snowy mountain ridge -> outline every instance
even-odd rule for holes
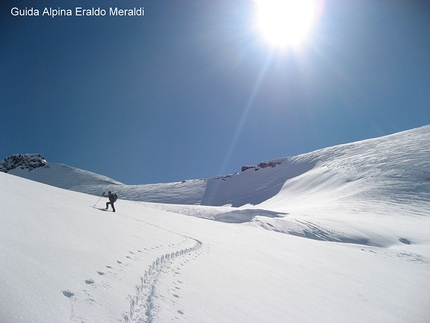
[[[349,196],[356,195],[363,199],[373,199],[375,195],[379,201],[382,197],[393,198],[406,203],[409,199],[430,200],[428,185],[430,178],[430,169],[428,157],[430,153],[430,125],[418,128],[382,137],[325,148],[297,156],[262,162],[255,166],[242,166],[242,172],[205,179],[187,180],[180,182],[137,185],[127,185],[104,176],[61,164],[48,163],[29,172],[19,167],[8,171],[9,173],[58,187],[100,196],[103,191],[116,191],[121,199],[160,203],[220,206],[225,205],[240,206],[250,204],[255,205],[275,199],[281,199],[290,206],[305,203],[307,192],[319,190],[325,191],[334,190],[340,199],[345,199]]]

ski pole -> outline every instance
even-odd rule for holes
[[[101,196],[94,205],[95,208],[96,205],[100,200],[102,196]]]

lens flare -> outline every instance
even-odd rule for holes
[[[280,47],[292,46],[296,46],[303,41],[317,18],[318,14],[318,1],[314,0],[256,0],[258,7],[258,15],[257,20],[258,26],[264,36],[272,45]]]

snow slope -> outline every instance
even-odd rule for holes
[[[309,198],[315,198],[308,192],[319,192],[320,196],[329,195],[338,199],[347,200],[348,196],[366,201],[373,200],[386,200],[403,203],[413,200],[428,200],[430,196],[428,185],[430,178],[428,159],[430,151],[430,125],[391,135],[323,149],[293,157],[283,158],[273,161],[260,163],[263,167],[255,166],[239,173],[206,179],[185,180],[181,182],[141,185],[126,185],[107,177],[61,164],[49,163],[45,166],[29,171],[18,168],[10,171],[9,173],[59,187],[100,196],[102,192],[110,190],[117,192],[122,199],[151,202],[178,204],[196,204],[218,206],[226,205],[241,206],[247,204],[259,204],[271,198],[281,202],[289,208],[293,205],[302,205]],[[328,200],[324,196],[323,203]]]
[[[251,168],[237,175],[179,183],[127,186],[104,177],[57,164],[24,173],[48,182],[82,189],[112,187],[121,189],[122,195],[130,200],[119,200],[116,213],[104,209],[105,199],[32,181],[9,174],[0,173],[0,190],[3,202],[0,217],[0,299],[8,301],[0,302],[0,322],[289,322],[428,322],[430,298],[430,178],[429,174],[430,130],[428,126],[389,136],[330,148],[282,160],[276,167]],[[131,200],[140,194],[150,198],[181,200],[189,204],[151,203]],[[202,202],[205,195],[213,205],[236,204],[241,207],[194,205]],[[180,198],[167,189],[175,186]],[[230,193],[217,195],[221,189]]]
[[[160,206],[141,202],[121,201],[117,204],[118,213],[102,210],[103,202],[93,206],[97,199],[93,196],[59,189],[6,174],[0,174],[1,191],[4,198],[0,244],[1,265],[0,287],[1,299],[9,301],[0,303],[1,322],[167,322],[172,320],[186,322],[315,322],[426,322],[429,314],[429,240],[420,241],[419,237],[428,233],[428,220],[424,217],[407,219],[416,224],[405,227],[402,220],[396,224],[410,240],[411,244],[397,243],[380,247],[305,239],[258,228],[247,222],[240,224],[217,222],[160,210]],[[216,208],[197,206],[200,214],[212,215],[232,212],[231,208]],[[315,220],[310,216],[302,217],[298,214],[288,214],[308,223]],[[382,227],[386,220],[379,218],[376,222]],[[193,206],[176,206],[178,210]],[[345,229],[350,224],[343,222]]]
[[[44,166],[30,171],[26,169],[17,168],[9,171],[8,173],[58,187],[100,196],[102,192],[115,191],[123,199],[141,201],[177,204],[220,205],[231,204],[237,207],[248,203],[257,204],[277,194],[282,186],[286,179],[296,176],[312,168],[312,162],[296,163],[294,157],[293,159],[282,159],[282,167],[278,166],[275,170],[263,169],[259,172],[251,171],[229,175],[220,176],[208,179],[185,180],[180,182],[140,185],[126,185],[104,176],[62,164],[54,163],[48,163]],[[243,186],[244,181],[248,184]]]

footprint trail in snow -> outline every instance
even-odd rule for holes
[[[190,253],[196,251],[203,245],[199,240],[193,239],[196,243],[193,247],[182,249],[178,251],[166,254],[159,257],[155,260],[153,262],[140,278],[140,284],[135,287],[136,293],[134,296],[130,296],[130,308],[129,312],[122,315],[125,322],[136,323],[134,322],[145,323],[153,322],[154,299],[155,295],[156,286],[160,273],[172,263],[176,258]]]

